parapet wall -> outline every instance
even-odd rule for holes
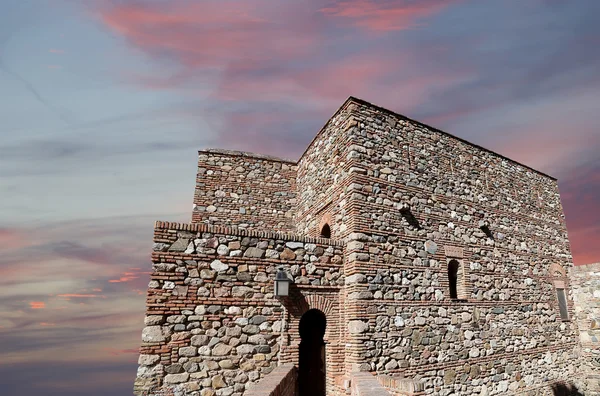
[[[217,150],[199,151],[198,168],[194,198],[194,206],[192,222],[216,225],[235,226],[248,229],[286,232],[295,230],[293,218],[296,201],[296,175],[297,167],[294,162],[273,157],[235,151]]]
[[[294,237],[293,235],[199,224],[183,224],[156,222],[154,234],[153,268],[147,294],[145,325],[142,334],[138,373],[135,383],[135,394],[140,395],[154,387],[163,386],[192,395],[240,395],[253,383],[258,381],[272,371],[280,360],[297,364],[297,341],[291,343],[284,331],[297,332],[299,315],[316,304],[302,293],[307,290],[317,290],[328,295],[328,301],[323,300],[320,307],[324,312],[329,304],[334,302],[339,288],[344,283],[342,243],[334,240]],[[293,277],[294,285],[288,303],[283,304],[273,296],[274,274],[281,266]],[[328,336],[334,346],[341,332],[331,325]]]
[[[259,382],[251,387],[245,394],[247,396],[295,396],[297,387],[296,376],[297,378],[297,371],[295,366],[290,364],[286,364],[277,367],[272,372]]]

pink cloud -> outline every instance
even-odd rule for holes
[[[575,226],[570,228],[568,233],[574,262],[575,265],[582,265],[600,262],[600,244],[597,243],[600,239],[600,227],[596,226],[581,228]]]
[[[50,54],[51,53],[60,54],[64,54],[65,52],[64,50],[60,49],[49,49]]]
[[[327,20],[333,17],[358,18],[363,11],[367,25],[392,30],[398,27],[389,21],[400,19],[402,23],[431,15],[445,7],[440,0],[407,4],[396,1],[377,4],[364,1],[346,1],[323,7],[315,1],[309,1],[301,7],[288,3],[272,3],[259,1],[207,2],[200,4],[185,2],[121,4],[99,9],[96,14],[108,28],[153,57],[172,61],[173,70],[156,76],[128,74],[126,80],[153,90],[185,89],[198,96],[211,94],[208,85],[214,88],[212,99],[230,102],[262,102],[296,104],[320,110],[327,106],[334,108],[350,95],[380,98],[379,104],[393,106],[403,111],[411,111],[428,97],[433,86],[438,89],[464,78],[465,71],[459,75],[455,72],[433,73],[423,68],[423,59],[418,59],[409,50],[391,55],[375,51],[332,58],[329,53],[334,43]],[[230,127],[243,123],[251,127],[238,130],[246,137],[267,126],[276,128],[290,119],[267,112],[239,115],[225,111],[217,122],[221,127],[221,140],[235,134]],[[397,88],[390,90],[392,78]]]
[[[260,15],[261,7],[256,7],[262,2],[234,1],[226,3],[213,1],[194,3],[175,1],[167,5],[155,3],[124,4],[100,9],[98,16],[105,25],[137,46],[155,55],[176,60],[186,67],[220,68],[229,63],[240,59],[259,61],[266,58],[296,58],[311,51],[318,37],[308,29],[301,34],[297,29],[289,29],[295,25]]]
[[[397,0],[385,1],[363,0],[345,0],[336,2],[332,5],[321,9],[324,14],[332,16],[350,19],[355,25],[363,29],[373,31],[392,31],[412,29],[420,26],[418,20],[432,15],[441,11],[456,1],[442,0],[427,0],[413,1]]]
[[[504,130],[493,138],[495,143],[489,148],[507,157],[523,163],[533,168],[550,174],[556,177],[559,170],[564,171],[578,163],[572,161],[581,158],[582,151],[589,147],[600,144],[600,138],[593,127],[578,125],[577,121],[569,120],[559,121],[552,119],[543,119],[529,125]],[[564,131],[576,129],[577,133],[564,133]]]
[[[18,249],[28,245],[28,241],[25,236],[22,230],[11,228],[0,228],[0,251],[7,250]]]

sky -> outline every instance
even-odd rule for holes
[[[131,395],[145,308],[145,291],[149,278],[153,225],[155,220],[190,222],[198,149],[219,148],[249,151],[297,159],[317,132],[348,96],[355,96],[436,127],[556,177],[559,181],[575,265],[600,262],[600,29],[598,0],[384,0],[262,0],[168,0],[0,0],[0,329],[0,393],[8,395]]]

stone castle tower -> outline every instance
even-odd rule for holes
[[[351,96],[320,131],[297,162],[248,153],[219,150],[200,150],[191,224],[155,222],[152,268],[135,394],[220,395],[311,395],[378,394],[500,395],[509,394],[552,394],[550,390],[575,384],[581,389],[587,387],[575,314],[569,281],[573,263],[556,179],[436,129]],[[274,280],[279,270],[291,281],[287,297],[274,296]]]

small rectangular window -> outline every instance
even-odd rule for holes
[[[569,319],[567,304],[565,293],[564,289],[560,288],[557,288],[556,291],[557,291],[557,295],[559,306],[559,307],[561,318],[564,322],[565,321]]]

